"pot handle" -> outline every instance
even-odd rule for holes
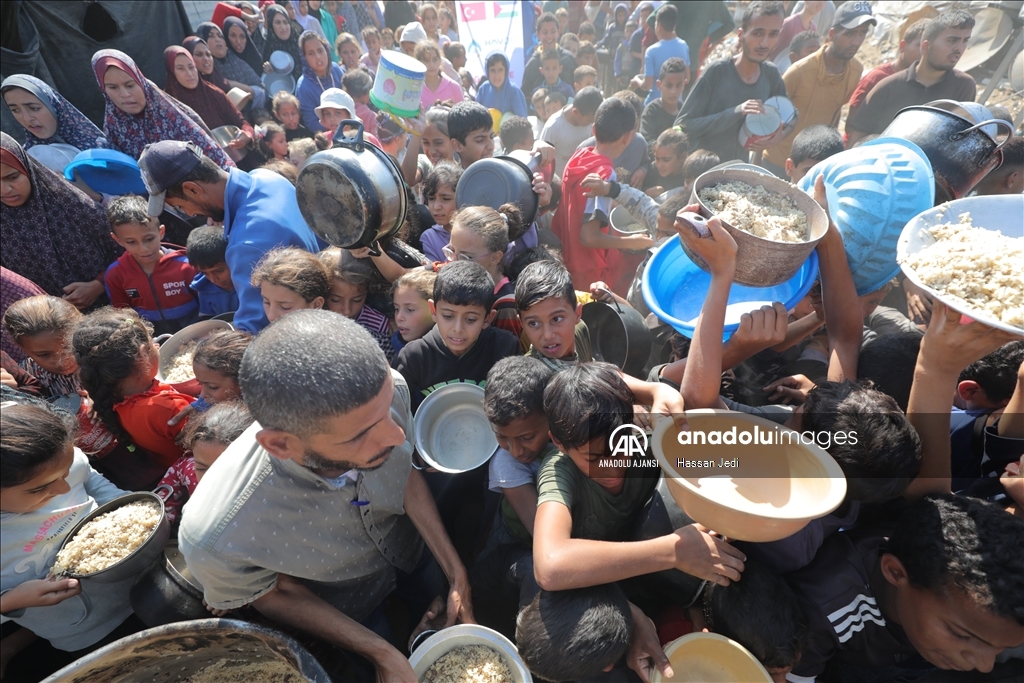
[[[611,304],[607,304],[607,302],[602,301],[602,303],[606,303],[606,305],[613,305],[620,314],[623,314],[619,301],[615,297],[611,291],[605,288],[595,288],[596,291],[605,293],[611,298],[612,302]]]
[[[84,609],[84,613],[82,617],[70,625],[75,626],[83,622],[91,613],[91,602],[83,588],[75,597],[79,598],[83,605]]]
[[[1013,136],[1013,128],[1011,124],[1001,119],[991,119],[976,124],[962,131],[955,133],[950,136],[951,141],[958,140],[974,130],[980,129],[988,125],[1005,126],[1008,130],[1008,135],[1001,143],[997,143],[995,151],[1001,150],[1009,141]]]
[[[168,340],[173,335],[169,334],[162,334],[153,338],[153,341],[158,345],[159,345]]]
[[[351,147],[357,152],[362,152],[364,147],[364,127],[361,120],[353,119],[348,119],[341,122],[335,132],[334,142],[341,145]],[[343,132],[346,127],[354,127],[358,129],[356,134],[351,137],[339,136],[338,134]]]
[[[382,255],[382,251],[380,247],[379,241],[373,241],[368,247],[371,257],[379,257]]]
[[[712,235],[703,216],[697,213],[684,211],[680,211],[676,216],[676,222],[682,223],[687,226],[695,232],[699,238],[707,238]]]

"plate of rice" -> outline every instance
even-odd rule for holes
[[[50,575],[90,579],[105,582],[115,582],[133,575],[140,574],[160,558],[169,535],[169,525],[161,499],[153,493],[137,492],[121,496],[99,507],[79,521],[65,539],[57,553]]]
[[[762,184],[754,185],[734,180],[704,187],[697,192],[698,197],[719,219],[737,229],[760,238],[777,242],[798,243],[809,241],[808,216],[791,197],[766,189]]]
[[[1019,334],[1024,333],[1024,195],[971,197],[949,202],[919,214],[906,225],[897,244],[897,259],[903,271],[910,280],[927,291],[930,295],[970,318],[995,328]]]

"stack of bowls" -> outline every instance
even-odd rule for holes
[[[262,80],[269,99],[277,93],[283,91],[291,93],[295,90],[296,82],[292,75],[294,67],[294,59],[288,52],[278,50],[271,53],[268,61],[273,69],[271,73],[264,74]]]

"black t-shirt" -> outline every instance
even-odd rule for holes
[[[800,660],[792,672],[795,676],[816,677],[826,670],[881,669],[895,666],[906,669],[930,668],[917,653],[900,626],[884,617],[873,592],[872,579],[886,539],[879,535],[855,536],[844,531],[830,535],[809,565],[785,577],[797,596],[808,622],[809,636]]]
[[[458,381],[483,385],[490,369],[499,360],[508,356],[519,355],[521,351],[519,339],[507,331],[490,326],[484,329],[475,344],[460,356],[456,356],[446,347],[436,325],[422,338],[409,343],[400,352],[394,366],[403,376],[409,385],[413,411],[415,411],[426,396],[439,386]]]
[[[642,113],[639,133],[648,143],[653,145],[662,132],[673,126],[677,114],[667,112],[662,103],[662,98],[657,98],[645,106]]]
[[[307,138],[313,138],[314,134],[308,128],[301,124],[294,130],[285,128],[286,138],[287,142],[290,142],[296,139]]]

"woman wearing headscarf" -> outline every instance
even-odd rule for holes
[[[218,71],[227,81],[230,88],[238,87],[253,95],[252,106],[256,108],[265,108],[267,104],[267,97],[259,75],[249,64],[230,49],[227,41],[221,29],[211,22],[203,22],[198,25],[196,30],[198,37],[205,41],[214,59]],[[262,59],[257,68],[262,69]]]
[[[92,59],[93,70],[106,101],[104,130],[112,147],[138,160],[146,144],[167,140],[191,141],[197,144],[204,153],[225,170],[233,167],[234,163],[208,134],[203,121],[195,111],[162,91],[144,76],[133,60],[122,51],[106,49],[96,52]]]
[[[257,8],[250,3],[246,2],[240,2],[239,6],[243,13],[241,17],[245,24],[248,31],[250,41],[256,50],[258,55],[262,55],[266,39],[265,28],[263,24],[264,17]]]
[[[89,119],[50,86],[34,76],[17,74],[4,79],[0,87],[0,93],[17,121],[26,129],[25,150],[37,145],[59,143],[71,145],[80,151],[107,146],[107,141],[101,130]]]
[[[109,236],[110,226],[103,208],[78,189],[28,155],[12,137],[3,132],[0,136],[0,177],[3,181],[0,197],[0,221],[4,225],[0,237],[0,264],[37,284],[50,295],[62,297],[83,311],[106,303],[103,280],[107,268],[123,252]]]
[[[335,47],[335,42],[338,36],[338,32],[337,25],[333,16],[323,7],[321,0],[307,0],[309,16],[319,21],[322,32],[330,48],[329,53],[332,62],[337,62],[338,58]]]
[[[204,81],[213,85],[226,93],[231,89],[231,85],[217,69],[215,60],[206,42],[197,36],[188,36],[181,43],[192,55],[200,76]]]
[[[226,39],[228,49],[250,67],[256,75],[261,73],[263,60],[260,54],[251,42],[245,22],[235,17],[226,17],[222,31]]]
[[[311,31],[325,38],[320,20],[319,12],[311,13],[308,0],[293,0],[292,4],[295,10],[294,16],[294,20],[301,26],[303,31]]]
[[[200,77],[192,56],[185,48],[171,45],[164,50],[164,58],[166,71],[165,92],[194,110],[211,130],[226,125],[232,125],[240,129],[240,136],[228,146],[241,151],[254,139],[253,129],[222,90],[206,82]]]
[[[298,34],[293,29],[285,8],[275,4],[267,7],[267,37],[263,52],[263,71],[268,73],[272,71],[269,63],[270,55],[276,51],[286,52],[292,57],[294,64],[291,74],[296,81],[302,76],[303,64],[298,45]]]
[[[326,41],[320,34],[306,30],[299,38],[299,44],[303,67],[303,74],[299,80],[296,89],[296,95],[300,103],[300,111],[303,124],[313,132],[325,132],[324,128],[320,123],[315,110],[320,104],[320,96],[326,88],[341,88],[342,72],[340,66],[331,62]]]

